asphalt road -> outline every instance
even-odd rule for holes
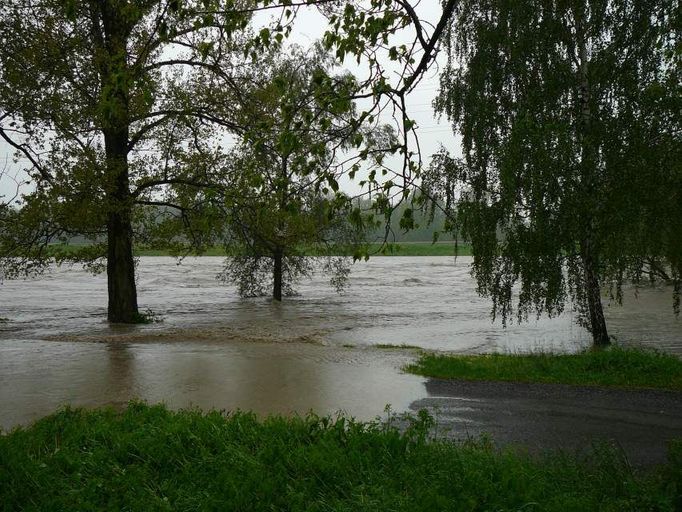
[[[414,402],[409,406],[413,410],[427,409],[437,419],[437,434],[458,439],[464,439],[488,433],[498,446],[520,446],[534,453],[552,450],[584,453],[595,442],[606,441],[620,447],[630,463],[639,466],[665,462],[668,441],[675,438],[682,439],[682,393],[644,390],[635,391],[568,386],[564,385],[485,382],[429,379],[425,385],[429,396]]]

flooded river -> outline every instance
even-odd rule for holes
[[[106,322],[106,278],[77,269],[62,268],[35,280],[4,281],[0,289],[0,335],[0,426],[6,428],[38,418],[65,403],[80,405],[122,404],[132,398],[166,402],[171,407],[242,408],[265,414],[316,411],[323,414],[343,411],[365,420],[380,415],[386,403],[401,411],[425,394],[423,379],[400,373],[400,367],[414,355],[409,351],[376,348],[382,344],[408,344],[429,349],[467,353],[474,352],[546,350],[572,351],[589,344],[589,335],[574,323],[571,312],[550,320],[545,318],[505,328],[489,319],[490,302],[477,296],[469,270],[470,257],[377,257],[354,266],[346,293],[337,296],[322,275],[297,287],[300,295],[278,304],[266,299],[239,299],[234,288],[214,279],[222,268],[222,258],[194,258],[177,265],[174,259],[146,257],[140,259],[138,283],[140,309],[150,309],[163,320],[159,323],[137,326],[109,326]],[[606,307],[611,332],[625,343],[642,343],[682,355],[682,322],[673,316],[669,290],[627,291],[625,307]]]

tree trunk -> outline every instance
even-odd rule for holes
[[[283,236],[286,230],[283,220],[283,216],[288,202],[288,186],[290,178],[288,174],[288,158],[285,154],[282,159],[280,170],[280,178],[281,182],[277,190],[279,211],[277,213],[277,237],[279,238]],[[273,253],[274,266],[273,267],[273,299],[281,302],[282,298],[283,268],[283,255],[284,249],[282,243],[282,239],[279,239]]]
[[[282,301],[282,283],[283,277],[282,273],[283,259],[283,251],[280,249],[276,249],[273,254],[274,263],[273,272],[273,299],[278,301]]]
[[[582,245],[582,260],[583,266],[585,291],[587,300],[589,319],[589,330],[592,335],[594,347],[602,347],[610,345],[610,341],[606,325],[601,298],[601,292],[595,260],[592,253],[592,248],[589,240],[585,240]]]
[[[107,175],[113,182],[106,195],[108,208],[107,236],[108,320],[115,323],[133,323],[139,321],[133,252],[133,234],[131,218],[131,203],[127,159],[127,134],[106,134],[105,139],[107,158]]]
[[[139,321],[133,252],[132,210],[133,204],[129,186],[128,150],[130,121],[129,104],[129,70],[127,62],[127,43],[131,28],[128,24],[122,4],[110,1],[90,2],[92,18],[92,34],[95,45],[95,61],[101,80],[102,130],[104,135],[106,162],[105,166],[104,187],[107,212],[107,239],[108,321],[118,323],[133,323]]]
[[[132,229],[129,212],[123,211],[111,211],[108,216],[108,239],[107,262],[108,294],[108,321],[115,323],[134,323],[139,321],[135,276],[134,260],[132,250]]]
[[[589,63],[587,26],[588,22],[588,15],[583,4],[578,4],[578,8],[575,12],[578,55],[578,62],[580,113],[580,119],[578,135],[580,140],[583,193],[586,207],[583,212],[581,250],[581,256],[583,267],[583,279],[587,301],[589,318],[589,327],[595,348],[610,345],[601,299],[601,291],[599,281],[598,252],[594,246],[595,219],[598,219],[601,211],[600,199],[597,187],[598,180],[597,149],[594,144],[592,127],[593,121],[591,106],[591,92],[588,68]]]

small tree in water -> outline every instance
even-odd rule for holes
[[[349,219],[352,210],[349,198],[340,191],[337,180],[346,169],[337,162],[337,154],[363,142],[375,143],[378,138],[359,129],[351,96],[357,86],[352,75],[332,76],[325,71],[330,59],[319,51],[313,55],[294,50],[294,56],[285,60],[274,57],[268,72],[253,79],[257,86],[241,106],[243,114],[252,120],[252,128],[232,151],[226,171],[226,194],[221,206],[227,227],[229,252],[235,256],[228,258],[222,278],[237,283],[242,296],[264,296],[269,282],[274,300],[294,293],[293,284],[304,277],[308,277],[317,269],[331,276],[331,284],[339,291],[345,284],[352,260],[342,255],[353,255],[363,241],[361,222],[351,223]]]
[[[450,198],[459,193],[457,224],[472,244],[479,293],[493,298],[493,315],[499,314],[505,322],[515,309],[520,321],[532,311],[560,314],[567,300],[573,300],[596,346],[610,344],[602,306],[602,285],[607,282],[613,296],[620,301],[624,279],[661,278],[673,284],[673,308],[679,313],[682,265],[682,192],[679,48],[673,28],[680,18],[674,1],[660,0],[648,2],[572,0],[564,3],[495,0],[488,2],[465,0],[456,6],[449,42],[449,62],[441,76],[441,92],[435,104],[462,135],[464,159],[453,159],[445,151],[436,157],[425,184],[446,184]]]

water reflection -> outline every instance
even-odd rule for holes
[[[191,342],[163,343],[88,343],[9,340],[0,343],[0,426],[6,429],[18,424],[24,424],[51,412],[66,402],[77,406],[120,405],[132,399],[143,399],[152,403],[163,402],[173,408],[197,406],[206,409],[249,409],[261,414],[304,414],[311,411],[321,414],[332,414],[341,411],[362,419],[372,419],[381,413],[385,405],[390,404],[397,410],[406,410],[412,401],[423,395],[423,378],[400,373],[399,368],[409,360],[408,354],[370,349],[349,349],[297,344],[268,344],[240,343],[224,344]]]
[[[109,402],[115,405],[122,405],[131,399],[139,396],[134,356],[133,352],[129,348],[128,344],[122,343],[105,343],[106,351],[107,375],[105,381],[108,383],[108,387],[111,398]]]

